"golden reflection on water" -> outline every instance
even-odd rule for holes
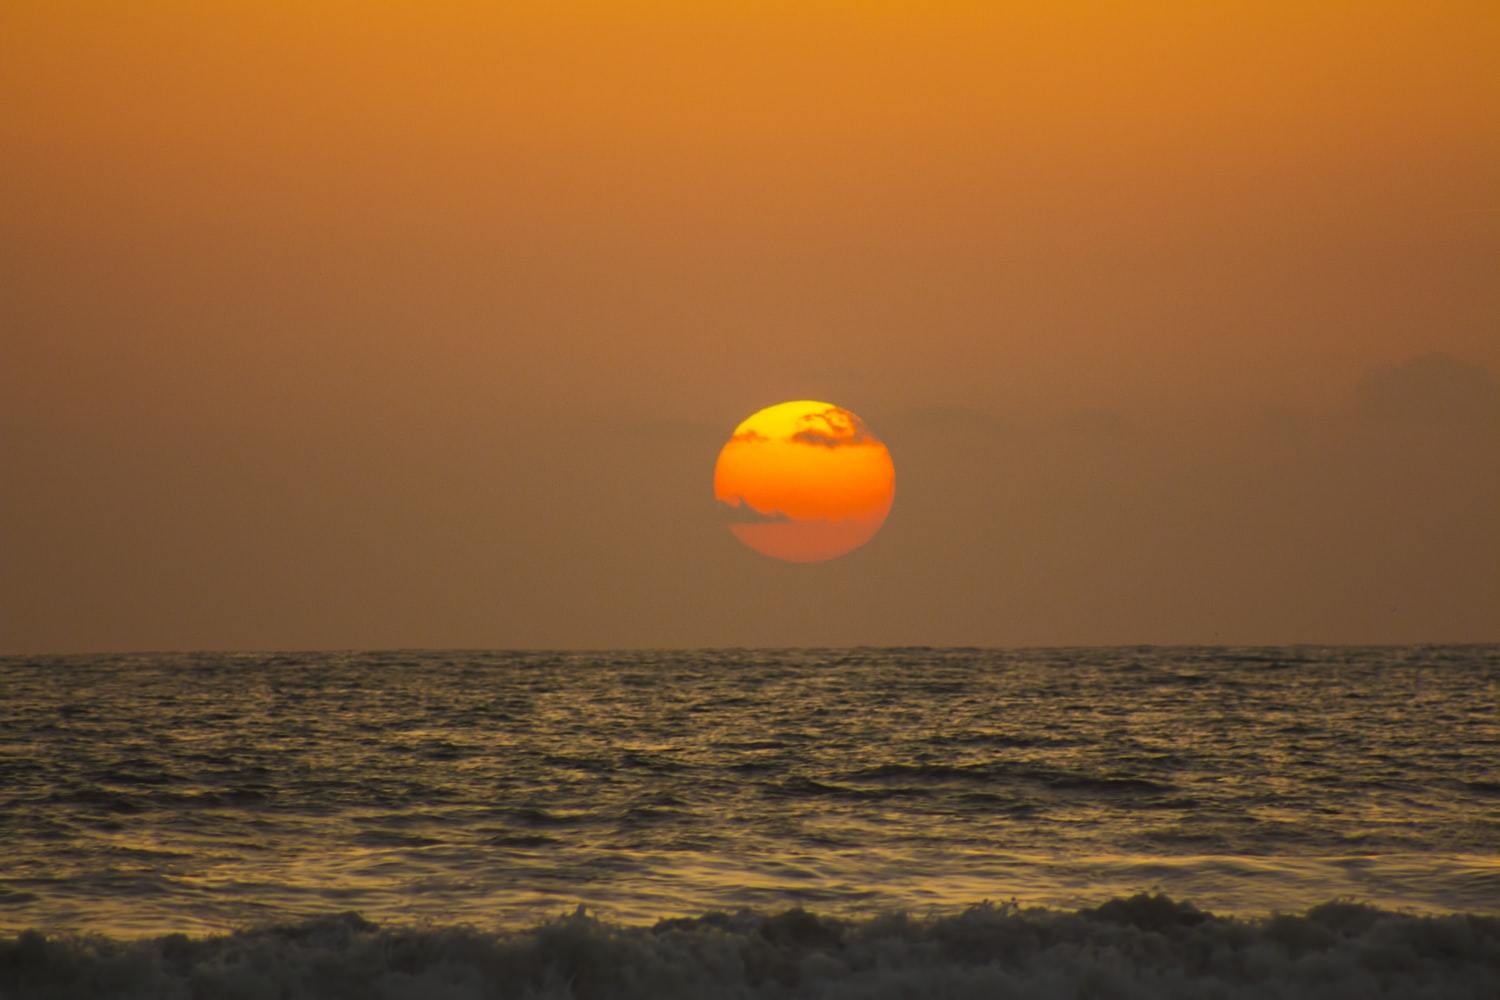
[[[1493,761],[1500,724],[1474,692],[1494,690],[1498,656],[1494,646],[1454,650],[755,651],[578,655],[448,654],[90,658],[0,662],[9,697],[0,706],[0,831],[12,859],[0,875],[0,929],[39,926],[132,935],[212,930],[352,909],[378,920],[514,925],[570,911],[578,904],[631,923],[716,909],[804,905],[826,913],[950,909],[985,899],[1071,907],[1155,887],[1227,913],[1300,908],[1340,895],[1418,911],[1494,909],[1500,875]]]

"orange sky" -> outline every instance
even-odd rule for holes
[[[523,645],[1491,638],[1500,586],[1490,403],[1434,423],[1418,415],[1500,370],[1500,10],[1494,3],[548,3],[103,3],[21,0],[0,10],[0,462],[0,649],[373,645]],[[869,418],[902,461],[903,502],[875,542],[836,566],[835,606],[804,607],[698,508],[718,443],[757,405],[793,398],[834,399]],[[1458,367],[1398,368],[1435,351]]]

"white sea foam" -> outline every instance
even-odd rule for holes
[[[849,922],[795,910],[769,916],[746,912],[663,921],[652,927],[618,926],[578,913],[522,931],[487,933],[464,927],[391,928],[373,925],[352,914],[201,939],[173,936],[126,942],[99,937],[48,937],[31,931],[0,942],[0,999],[9,1000],[174,998],[449,1000],[476,998],[623,1000],[798,998],[1158,998],[1484,998],[1500,997],[1500,918],[1462,915],[1417,916],[1334,902],[1304,913],[1249,920],[1217,917],[1161,896],[1138,896],[1075,912],[982,905],[953,916],[922,920],[896,914]]]

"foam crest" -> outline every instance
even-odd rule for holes
[[[983,904],[954,915],[921,920],[897,913],[852,922],[795,910],[769,915],[747,911],[664,920],[651,927],[613,925],[582,912],[519,931],[489,933],[468,927],[381,928],[352,913],[198,939],[177,935],[134,941],[26,933],[0,941],[0,999],[19,1000],[223,997],[232,1000],[308,1000],[312,998],[596,1000],[855,998],[1059,998],[1064,997],[1217,998],[1488,998],[1500,994],[1500,919],[1473,915],[1412,916],[1349,903],[1329,903],[1302,914],[1243,919],[1218,917],[1160,895],[1143,894],[1075,912]]]

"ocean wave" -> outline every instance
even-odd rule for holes
[[[662,920],[652,927],[612,925],[582,911],[524,930],[489,933],[469,927],[381,927],[351,913],[197,939],[176,935],[128,942],[95,936],[48,936],[31,930],[0,942],[0,1000],[238,998],[377,998],[381,1000],[614,1000],[852,998],[1233,998],[1492,998],[1500,993],[1500,918],[1473,915],[1413,916],[1351,903],[1328,903],[1301,914],[1248,919],[1222,918],[1160,895],[1141,894],[1077,912],[982,904],[958,914],[920,919],[898,914],[843,921],[797,909],[770,915],[747,911]]]

